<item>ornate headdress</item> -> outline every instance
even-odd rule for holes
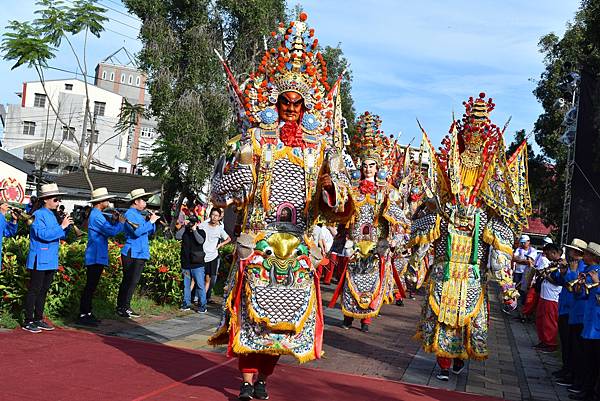
[[[358,167],[364,160],[374,160],[378,165],[381,168],[386,155],[392,147],[391,141],[384,135],[380,129],[381,124],[381,120],[379,116],[367,111],[360,115],[356,127],[356,135],[350,140],[350,153]]]
[[[306,13],[301,13],[298,21],[290,22],[287,28],[281,22],[277,31],[270,33],[280,45],[265,52],[258,69],[243,86],[246,113],[252,123],[258,123],[262,128],[273,129],[278,121],[278,115],[276,105],[279,95],[284,92],[291,91],[300,94],[303,98],[306,109],[301,122],[302,129],[309,134],[320,134],[331,131],[329,120],[332,116],[331,105],[331,98],[326,98],[330,88],[327,82],[327,69],[321,53],[317,51],[318,41],[314,36],[314,30],[308,27],[306,21],[307,17]]]

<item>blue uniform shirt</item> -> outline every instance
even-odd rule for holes
[[[574,293],[574,302],[569,313],[569,325],[579,324],[583,324],[584,315],[585,307],[588,297],[583,291],[579,293]],[[581,273],[585,273],[589,272],[592,266],[588,266],[584,264],[581,264],[576,274],[572,272],[572,276],[568,280],[574,280]],[[581,266],[583,268],[580,270]]]
[[[134,208],[130,208],[124,213],[128,221],[139,225],[137,229],[133,229],[130,224],[125,223],[124,228],[124,232],[126,236],[126,242],[122,249],[121,254],[129,256],[133,258],[149,260],[150,256],[148,238],[155,230],[155,225],[146,220],[142,215],[141,212]]]
[[[583,330],[581,334],[581,338],[595,340],[600,339],[600,300],[596,297],[600,296],[600,292],[598,291],[598,287],[591,288],[585,304],[583,323]],[[600,269],[600,265],[592,265],[588,271],[594,270],[599,271]],[[592,283],[591,277],[586,276],[586,283]]]
[[[4,237],[10,237],[16,234],[17,228],[17,224],[14,220],[10,222],[6,221],[6,219],[4,215],[0,213],[0,271],[2,268],[2,245]]]
[[[574,296],[572,292],[567,290],[566,283],[572,280],[576,279],[579,272],[584,270],[585,266],[583,260],[580,260],[577,268],[575,272],[572,272],[569,268],[563,277],[558,270],[552,273],[552,277],[557,284],[563,287],[559,296],[558,315],[568,315],[575,301]]]
[[[109,262],[108,251],[108,238],[119,234],[123,229],[123,224],[119,222],[113,224],[107,220],[100,210],[95,207],[91,209],[88,222],[88,240],[85,253],[85,266],[96,264],[107,266]]]
[[[60,239],[66,238],[66,231],[59,225],[54,213],[46,207],[42,207],[33,213],[35,219],[30,228],[30,248],[26,263],[27,269],[34,269],[37,262],[37,270],[54,270],[58,269],[58,256],[60,243]]]

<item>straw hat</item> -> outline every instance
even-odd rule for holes
[[[92,191],[91,196],[90,203],[96,203],[104,201],[110,199],[114,198],[116,196],[108,194],[108,191],[106,187],[102,187],[96,189]]]
[[[67,194],[63,192],[60,192],[58,186],[54,183],[49,183],[51,184],[46,184],[41,186],[41,188],[40,192],[38,196],[38,199],[42,199],[54,196],[59,196]]]
[[[147,192],[142,188],[138,188],[140,189],[135,189],[130,192],[126,197],[126,200],[130,202],[140,198],[151,196],[153,194]]]
[[[590,253],[594,254],[595,256],[600,257],[600,244],[595,243],[593,242],[589,242],[587,247],[585,250]]]
[[[588,244],[584,241],[580,239],[574,237],[571,243],[572,244],[564,245],[565,248],[568,248],[576,250],[581,252],[587,248]]]

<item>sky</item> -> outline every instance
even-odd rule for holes
[[[418,145],[421,136],[416,121],[417,117],[437,145],[449,129],[453,110],[459,118],[464,110],[462,102],[483,91],[497,104],[490,118],[500,127],[512,116],[506,135],[508,144],[516,130],[524,129],[529,133],[542,109],[531,92],[544,69],[543,60],[537,45],[540,37],[551,32],[561,35],[579,7],[579,0],[505,0],[501,1],[429,0],[420,1],[392,0],[363,1],[355,0],[305,0],[299,2],[308,15],[308,22],[322,45],[340,46],[349,62],[353,77],[352,93],[357,114],[367,110],[380,116],[384,132],[399,137],[400,143]],[[107,15],[110,19],[101,38],[89,40],[87,53],[88,69],[92,76],[95,64],[123,46],[133,53],[138,52],[142,45],[136,38],[140,23],[135,17],[128,15],[119,0],[99,0],[100,4],[109,9]],[[0,104],[19,103],[15,92],[20,92],[22,82],[38,79],[35,71],[22,67],[11,71],[12,63],[0,59]],[[1,7],[0,34],[4,33],[9,20],[28,20],[33,18],[34,0],[21,0],[18,7]],[[68,71],[75,71],[76,62],[68,48],[62,47],[50,65]],[[72,78],[76,74],[49,70],[46,76],[50,79]],[[84,41],[79,37],[74,44],[81,49]],[[0,6],[14,1],[0,0]],[[298,1],[289,1],[291,8]]]

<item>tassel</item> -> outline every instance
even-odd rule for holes
[[[480,220],[480,216],[479,212],[476,212],[475,217],[475,225],[473,235],[471,262],[475,280],[479,280],[480,276],[478,258],[479,231],[480,229],[479,224]]]
[[[443,280],[445,282],[450,279],[450,271],[449,273],[450,267],[451,250],[452,244],[452,236],[449,232],[448,235],[447,244],[446,255],[446,259],[447,261],[445,262]]]

